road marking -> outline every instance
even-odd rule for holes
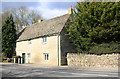
[[[63,73],[67,73],[69,72],[65,72],[57,71],[49,71],[52,72]]]
[[[67,72],[58,72],[61,73],[69,73]]]
[[[54,71],[50,71],[50,72],[63,73],[68,73],[73,75],[77,75],[82,76],[82,75],[95,76],[105,76],[103,77],[108,76],[110,75],[104,75],[92,74],[89,73],[87,74],[75,73],[64,72]]]
[[[86,74],[82,73],[84,74],[80,73],[70,73],[74,75],[85,76],[97,76],[99,74]]]
[[[98,74],[87,74],[75,73],[64,72],[54,71],[50,71],[52,72],[63,73],[69,74],[82,76],[83,75],[87,75],[92,76],[90,75],[95,76]]]
[[[97,75],[100,76],[102,76],[105,77],[110,75]]]
[[[119,76],[111,75],[99,75],[97,76],[108,77],[108,76],[111,77],[117,77]]]

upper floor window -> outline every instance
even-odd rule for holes
[[[28,57],[29,59],[31,55],[30,53],[27,53]]]
[[[47,37],[43,37],[43,41],[44,43],[47,42]]]
[[[28,44],[32,44],[31,40],[28,40]]]

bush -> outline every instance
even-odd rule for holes
[[[6,60],[1,61],[7,63],[8,62],[7,58]]]
[[[21,58],[21,56],[14,56],[11,58]]]
[[[101,43],[103,44],[98,44],[90,48],[89,53],[98,54],[103,54],[116,53],[120,53],[120,44],[118,43]]]
[[[2,62],[12,62],[12,58],[2,58]]]

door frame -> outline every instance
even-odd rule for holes
[[[25,64],[26,63],[25,59],[26,61],[26,53],[22,53],[22,64]]]

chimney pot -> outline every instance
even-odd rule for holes
[[[44,20],[38,20],[38,23],[42,22]]]
[[[72,4],[68,10],[68,14],[72,14]]]

